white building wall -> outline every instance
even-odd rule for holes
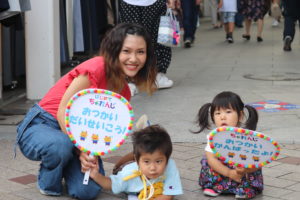
[[[31,0],[31,10],[25,13],[25,21],[26,61],[26,76],[27,98],[32,100],[41,99],[60,77],[60,54],[59,21],[59,0]]]

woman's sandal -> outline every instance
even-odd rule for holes
[[[251,36],[249,35],[243,34],[242,37],[243,38],[247,40],[250,40]]]
[[[259,36],[257,38],[257,42],[262,42],[263,40],[263,38]]]

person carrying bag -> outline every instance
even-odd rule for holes
[[[157,42],[163,45],[171,47],[179,47],[180,45],[180,39],[181,37],[180,32],[180,28],[179,23],[173,13],[171,8],[168,8],[166,14],[166,15],[160,17],[160,22],[158,32],[158,37]]]

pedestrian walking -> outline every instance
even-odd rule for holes
[[[218,21],[218,0],[208,0],[207,2],[210,10],[211,18],[211,23],[214,29],[215,28],[219,28],[221,27],[221,23],[219,22]]]
[[[189,49],[194,42],[195,38],[195,34],[197,27],[197,23],[199,19],[199,7],[201,0],[181,0],[181,4],[183,15],[183,20],[184,38],[183,36],[184,42],[184,47]]]
[[[284,26],[283,37],[284,43],[283,50],[286,51],[290,51],[292,50],[291,45],[294,39],[295,33],[295,28],[297,20],[300,28],[300,1],[298,0],[282,0],[283,8],[284,22]]]
[[[232,43],[234,42],[233,38],[233,34],[235,23],[235,15],[237,11],[237,1],[235,0],[220,0],[219,5],[219,10],[221,14],[223,24],[226,35],[226,39],[228,43]]]
[[[252,21],[257,22],[257,42],[262,42],[263,40],[262,35],[264,22],[264,18],[265,14],[269,11],[270,7],[270,0],[240,0],[241,7],[241,11],[240,12],[244,15],[245,21],[245,32],[242,36],[245,40],[250,40],[251,36],[250,34],[250,30],[252,23]]]

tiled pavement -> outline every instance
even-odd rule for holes
[[[13,159],[13,140],[3,139],[0,142],[1,149],[0,154],[1,161],[0,166],[0,200],[52,200],[57,199],[62,200],[72,199],[65,194],[59,197],[49,197],[40,194],[36,187],[36,176],[39,166],[39,162],[31,161],[23,157],[18,150],[16,159]],[[265,183],[265,189],[262,195],[260,195],[255,199],[266,200],[279,199],[294,200],[299,199],[300,191],[300,145],[282,145],[282,152],[278,160],[270,164],[263,168],[264,179]],[[233,199],[233,195],[224,195],[214,198],[205,197],[202,193],[197,183],[200,166],[199,162],[201,158],[205,144],[197,143],[174,143],[174,150],[172,156],[176,163],[180,171],[182,183],[184,190],[184,194],[175,198],[181,200]],[[107,174],[111,173],[115,161],[121,156],[132,150],[131,143],[127,142],[117,151],[112,154],[103,157],[105,170]],[[97,199],[114,200],[126,199],[124,195],[114,195],[105,190]]]

